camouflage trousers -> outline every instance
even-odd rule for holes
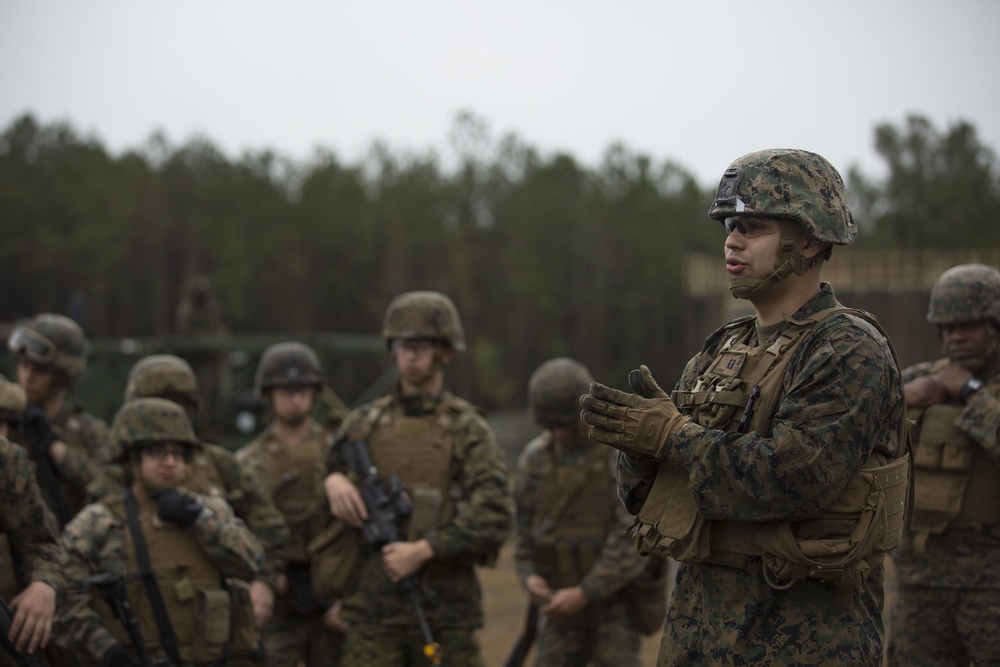
[[[619,596],[604,604],[592,605],[573,618],[563,620],[540,616],[535,663],[536,667],[583,667],[587,665],[595,667],[639,667],[640,634],[629,617],[626,600]]]
[[[432,663],[424,653],[425,640],[419,629],[353,624],[347,634],[341,667],[426,667]],[[441,664],[451,667],[484,667],[480,647],[473,628],[432,629],[433,638],[440,646],[442,659]]]
[[[920,667],[924,665],[967,667],[971,664],[981,667],[1000,664],[1000,590],[968,590],[948,588],[931,588],[900,585],[892,611],[887,665],[891,667]]]
[[[274,615],[264,631],[264,644],[267,667],[296,667],[301,661],[307,667],[337,667],[340,663],[344,640],[344,636],[327,628],[319,618],[307,618],[292,609],[287,597],[278,596],[275,603]]]

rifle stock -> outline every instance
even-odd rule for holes
[[[525,625],[515,644],[507,658],[503,664],[503,667],[522,667],[523,664],[534,642],[537,628],[538,616],[538,608],[535,604],[529,603],[526,615]]]

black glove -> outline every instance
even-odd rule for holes
[[[191,526],[202,511],[202,506],[199,500],[194,496],[176,488],[171,488],[154,494],[158,506],[157,511],[158,516],[161,520],[183,526]]]
[[[52,428],[50,420],[42,410],[32,403],[28,403],[22,415],[25,441],[28,449],[35,453],[37,457],[48,456],[49,448],[58,438]]]
[[[120,644],[114,644],[103,656],[100,663],[100,667],[143,667],[138,659],[132,655]]]

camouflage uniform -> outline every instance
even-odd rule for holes
[[[263,566],[255,579],[268,584],[274,591],[278,576],[285,568],[284,551],[288,536],[288,530],[284,518],[275,506],[261,478],[241,468],[233,453],[219,445],[201,442],[190,464],[188,487],[192,490],[203,494],[223,497],[230,505],[235,515],[242,520],[259,540],[265,555]],[[188,363],[182,358],[165,354],[148,356],[138,360],[130,371],[123,398],[124,402],[145,397],[159,397],[171,400],[194,412],[199,404],[199,387],[196,375]],[[91,487],[91,492],[96,498],[115,491],[123,476],[120,465],[114,464],[108,467],[112,472],[103,476],[104,484],[99,488]],[[120,460],[123,452],[115,452],[111,460]]]
[[[309,544],[332,520],[322,487],[325,474],[323,454],[332,442],[332,433],[311,419],[309,434],[299,442],[287,444],[278,441],[271,426],[236,453],[236,461],[243,474],[264,490],[280,514],[288,536],[284,551],[286,563],[281,573],[286,575],[288,590],[276,594],[274,613],[263,634],[268,664],[272,667],[294,667],[302,659],[308,667],[333,667],[339,663],[344,636],[324,626],[321,617],[335,601],[319,598],[311,584]],[[320,390],[322,386],[321,368],[314,351],[299,343],[280,343],[268,348],[262,355],[255,381],[256,394],[262,398],[275,387],[304,386]]]
[[[499,447],[485,419],[470,405],[454,418],[451,429],[452,447],[448,475],[456,504],[456,514],[451,522],[422,534],[434,549],[435,559],[426,565],[419,576],[425,590],[434,592],[424,601],[424,609],[433,634],[448,661],[457,664],[481,664],[472,630],[483,626],[482,594],[473,566],[493,563],[509,528],[511,513],[508,491],[509,476]],[[408,631],[417,655],[422,642],[417,620],[408,600],[398,592],[385,574],[379,550],[368,548],[359,578],[358,591],[345,600],[345,619],[351,623],[348,640],[350,646],[356,626],[375,637],[390,635],[405,644],[402,634]],[[352,412],[344,422],[341,433],[352,439],[370,429],[369,442],[377,440],[381,434],[392,433],[395,425],[403,415],[430,422],[442,418],[446,407],[454,404],[455,397],[446,391],[436,399],[417,402],[403,400],[395,393],[390,400],[366,405]],[[420,664],[424,662],[395,662],[394,647],[377,642],[359,647],[358,653],[345,655],[345,665],[379,665]],[[337,447],[330,451],[327,470],[358,478]],[[455,639],[449,644],[445,632],[455,629]],[[407,477],[400,472],[404,487],[409,485]],[[461,654],[474,662],[462,662]],[[373,449],[372,456],[377,460],[378,452]],[[382,465],[385,473],[393,472]]]
[[[663,431],[653,430],[653,422],[641,421],[634,444],[662,446],[661,455],[623,447],[619,460],[619,494],[629,512],[639,515],[633,528],[639,548],[675,556],[680,562],[660,651],[658,665],[702,664],[879,665],[882,659],[883,555],[902,531],[907,466],[902,383],[888,340],[865,313],[841,310],[830,285],[822,282],[819,292],[781,322],[760,327],[754,317],[738,319],[709,336],[701,352],[687,364],[670,401],[643,368],[640,398],[597,385],[583,400],[593,437],[614,446],[619,428],[599,397],[614,396],[619,416],[662,409]],[[710,217],[726,223],[728,233],[747,234],[742,215],[797,221],[810,238],[828,244],[850,244],[856,232],[840,174],[820,156],[802,151],[776,150],[751,154],[736,160],[724,174]],[[867,548],[826,571],[823,561],[833,544],[846,547],[869,513],[855,495],[846,514],[830,514],[860,482],[866,499],[882,508],[878,523],[864,533]],[[763,279],[737,277],[731,280],[733,295],[750,299],[758,289],[805,269],[795,245],[782,243],[774,273]],[[796,557],[775,554],[789,542],[799,551]],[[671,531],[672,519],[688,522],[679,536]],[[785,347],[771,346],[787,336],[797,336]],[[651,524],[650,510],[667,525]],[[822,250],[804,266],[826,257]],[[782,539],[771,543],[761,539],[772,535]]]
[[[48,585],[57,593],[57,610],[65,596],[65,574],[66,556],[58,541],[58,528],[55,518],[42,499],[27,453],[20,447],[0,437],[0,543],[0,594],[8,604],[16,593],[31,583],[42,582]],[[7,656],[0,649],[0,665],[12,665]]]
[[[917,423],[913,433],[916,450],[916,509],[912,530],[892,555],[898,588],[890,622],[889,665],[1000,665],[1000,454],[1000,355],[997,351],[1000,321],[1000,272],[984,265],[960,265],[944,273],[932,291],[928,321],[939,326],[987,321],[991,327],[992,352],[970,369],[984,384],[982,389],[928,408],[910,408],[908,415]],[[951,362],[946,358],[920,363],[903,370],[904,382],[934,375]],[[941,492],[950,497],[950,502],[941,503]]]
[[[123,497],[108,498],[84,508],[64,529],[62,543],[70,556],[66,574],[69,583],[68,604],[58,615],[54,636],[61,647],[74,652],[85,664],[98,664],[127,641],[117,620],[111,620],[106,603],[98,599],[87,579],[98,572],[124,576],[129,598],[136,613],[144,643],[154,659],[167,658],[150,607],[135,559],[135,552],[122,507]],[[259,543],[222,498],[186,492],[187,502],[196,501],[197,512],[189,526],[166,522],[140,509],[140,520],[145,539],[154,545],[166,540],[186,545],[191,553],[199,553],[216,572],[208,578],[218,587],[223,579],[251,580],[259,570],[263,556]],[[197,442],[183,409],[170,401],[155,397],[134,400],[119,410],[112,428],[117,443],[127,452],[157,442],[169,442],[196,448]],[[168,559],[153,545],[148,554],[162,592],[170,589],[177,597],[176,602],[165,595],[170,622],[181,637],[186,629],[220,628],[216,614],[231,614],[231,598],[227,596],[224,608],[204,600],[220,600],[215,591],[193,590],[194,596],[184,594],[184,584],[192,586],[187,573],[194,571],[193,561]],[[234,595],[236,581],[227,581],[228,595]],[[181,656],[187,656],[190,649],[181,644]],[[178,612],[172,604],[185,605]],[[203,664],[186,659],[185,664]]]
[[[290,533],[288,542],[286,572],[297,571],[292,577],[301,576],[308,572],[309,556],[306,546],[331,519],[322,488],[324,473],[322,455],[331,440],[331,434],[314,420],[310,434],[305,440],[291,447],[278,443],[270,428],[237,452],[236,459],[244,474],[269,491],[279,510],[288,512],[286,530]],[[319,663],[330,667],[337,664],[343,637],[324,626],[318,616],[333,602],[316,600],[317,606],[311,609],[300,606],[300,601],[292,599],[290,591],[276,596],[274,614],[264,633],[269,665],[295,665],[298,658],[304,658],[309,666]],[[285,474],[276,479],[269,466],[274,459],[285,456],[285,448],[296,450],[286,454],[294,461],[300,453],[305,456],[314,451],[321,455],[305,465],[315,468],[315,503],[311,519],[301,522],[295,515],[296,508],[283,502],[282,490],[289,477]]]
[[[483,624],[482,593],[474,567],[493,564],[509,529],[512,511],[509,495],[509,474],[494,434],[478,409],[444,389],[438,396],[401,395],[398,384],[392,393],[350,412],[338,432],[338,441],[365,440],[382,477],[397,472],[404,486],[415,493],[412,522],[401,529],[407,540],[427,539],[435,555],[416,575],[425,594],[422,603],[430,629],[447,663],[474,666],[483,664],[474,630]],[[344,617],[350,624],[343,663],[347,667],[392,667],[428,664],[420,649],[424,642],[412,604],[387,577],[379,550],[366,545],[356,591],[344,600]],[[432,292],[411,292],[397,297],[387,310],[382,336],[391,345],[395,339],[435,340],[457,351],[464,350],[464,337],[455,307],[446,296]],[[342,445],[330,449],[326,468],[360,481]],[[429,489],[428,476],[443,483]]]
[[[546,432],[529,442],[518,459],[515,490],[516,516],[515,560],[519,577],[522,582],[531,574],[540,574],[553,586],[558,586],[554,573],[542,574],[535,562],[535,530],[553,530],[555,526],[539,526],[535,519],[541,490],[547,485],[571,485],[585,477],[597,458],[603,459],[608,480],[607,516],[596,515],[582,516],[570,510],[563,513],[567,524],[584,524],[613,518],[605,539],[595,551],[598,555],[581,581],[566,581],[559,587],[577,585],[582,587],[588,598],[588,605],[579,615],[567,619],[541,618],[535,664],[542,666],[567,665],[638,666],[639,633],[628,614],[627,600],[623,594],[627,586],[644,571],[644,559],[636,552],[632,539],[625,533],[633,521],[615,495],[615,457],[602,446],[590,441],[568,450],[557,452],[550,433]],[[582,494],[595,494],[596,489],[586,488]]]
[[[112,452],[107,424],[101,419],[65,402],[58,413],[50,421],[57,438],[67,445],[66,454],[60,463],[52,463],[57,474],[57,488],[43,489],[48,503],[62,515],[59,520],[64,521],[79,511],[89,499],[88,486],[96,481],[101,473],[101,466],[112,461]],[[44,313],[17,324],[8,341],[11,350],[35,363],[50,366],[67,379],[69,385],[85,371],[89,345],[81,328],[70,319],[60,315]],[[34,450],[33,443],[24,442],[38,465],[47,465],[37,458],[44,455]]]
[[[565,426],[575,429],[576,436],[571,446],[560,446],[549,429],[528,443],[518,458],[514,496],[516,508],[514,560],[522,586],[530,575],[540,575],[553,590],[579,585],[588,599],[582,612],[567,618],[541,617],[535,662],[545,666],[638,666],[639,633],[628,613],[627,587],[644,572],[645,564],[626,532],[632,521],[615,495],[615,458],[612,451],[586,438],[586,426],[579,421],[579,397],[588,390],[592,377],[583,365],[573,360],[562,358],[547,361],[536,370],[529,383],[529,403],[536,423],[546,428]]]

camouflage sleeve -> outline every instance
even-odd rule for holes
[[[993,377],[987,383],[987,389],[978,392],[971,396],[965,408],[956,421],[956,426],[984,449],[987,456],[995,465],[1000,465],[1000,400],[996,397],[1000,389],[1000,377]]]
[[[923,377],[931,373],[931,369],[937,362],[922,362],[905,368],[902,372],[902,376],[904,384],[920,377]]]
[[[360,483],[360,475],[352,468],[350,463],[344,455],[343,443],[348,440],[359,423],[365,419],[365,411],[370,407],[366,405],[349,413],[338,429],[332,445],[325,450],[325,465],[327,474],[336,473],[342,473],[351,478],[356,484]]]
[[[528,576],[537,573],[534,562],[534,540],[532,534],[532,529],[543,471],[539,469],[540,461],[538,454],[542,443],[541,436],[528,443],[518,457],[515,478],[514,501],[515,505],[514,562],[519,580],[523,583]]]
[[[285,559],[284,554],[289,532],[284,519],[268,493],[260,476],[254,473],[249,466],[241,466],[233,454],[218,446],[211,446],[205,450],[212,458],[226,488],[227,496],[236,516],[241,519],[259,540],[264,552],[263,564],[256,578],[275,588],[277,577],[285,570]]]
[[[777,406],[769,435],[711,430],[691,423],[684,426],[669,443],[668,460],[689,473],[689,487],[703,516],[708,519],[756,520],[793,520],[815,516],[831,504],[874,450],[890,457],[895,451],[898,425],[904,414],[903,392],[898,372],[885,340],[868,324],[854,316],[827,317],[795,355],[785,375],[782,397]],[[687,372],[681,382],[688,383],[693,379]]]
[[[458,421],[453,443],[453,458],[458,465],[453,471],[453,481],[461,490],[461,496],[458,500],[455,518],[450,524],[427,532],[425,536],[435,551],[435,558],[443,561],[472,558],[486,563],[492,560],[510,531],[513,511],[510,495],[510,477],[502,453],[493,433],[484,419],[478,413],[470,412]]]
[[[7,533],[12,551],[17,555],[19,563],[19,579],[24,582],[42,582],[47,584],[57,593],[57,600],[61,600],[66,592],[64,573],[66,555],[59,542],[59,531],[56,519],[42,498],[28,453],[21,447],[0,437],[0,531]]]
[[[224,577],[233,577],[249,581],[253,580],[261,569],[264,555],[259,541],[241,520],[234,515],[228,503],[222,498],[196,494],[204,508],[190,528],[208,557],[220,570]]]
[[[646,560],[637,552],[633,539],[626,532],[633,522],[633,518],[612,494],[607,501],[614,506],[614,521],[604,540],[599,557],[592,568],[584,577],[580,585],[590,600],[600,602],[608,599],[627,586],[644,572]],[[610,465],[608,470],[614,470]]]
[[[68,446],[64,458],[57,466],[60,476],[72,486],[84,493],[88,492],[88,487],[100,477],[102,465],[112,462],[112,448],[110,430],[104,421],[90,415],[85,414],[78,417],[81,421],[79,435],[80,447]],[[65,437],[65,429],[56,428],[60,438]]]
[[[65,526],[61,540],[69,560],[65,571],[68,587],[66,606],[58,609],[53,628],[53,637],[56,644],[72,652],[89,655],[95,663],[99,663],[106,652],[117,642],[103,625],[100,617],[91,606],[91,589],[86,582],[91,575],[102,572],[125,574],[125,525],[106,507],[100,504],[91,504],[82,510]]]

